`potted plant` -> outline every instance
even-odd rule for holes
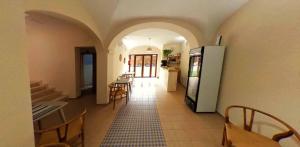
[[[169,57],[168,56],[174,51],[171,49],[164,49],[163,52],[163,56],[165,60]]]
[[[167,65],[168,60],[167,62],[168,59],[168,56],[174,51],[171,49],[164,49],[163,52],[163,59],[161,61],[161,65],[162,67],[166,67]]]

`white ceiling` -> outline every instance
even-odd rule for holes
[[[122,39],[126,41],[123,41],[123,42],[127,48],[131,49],[140,46],[152,46],[156,47],[160,49],[162,48],[164,44],[171,42],[182,42],[185,40],[181,40],[180,37],[183,37],[178,34],[178,33],[171,31],[163,29],[153,28],[147,28],[149,29],[145,29],[139,30],[129,34]]]
[[[208,40],[216,33],[218,28],[222,22],[240,8],[244,4],[249,0],[82,0],[83,3],[86,4],[87,8],[96,20],[101,30],[101,33],[104,38],[116,28],[119,25],[128,21],[141,18],[169,18],[178,19],[189,23],[199,28],[202,33],[204,38]]]

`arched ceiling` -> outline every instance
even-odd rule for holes
[[[122,38],[123,42],[128,49],[131,49],[140,46],[153,46],[160,49],[162,48],[164,44],[171,42],[181,42],[185,41],[185,38],[179,34],[175,32],[163,29],[155,28],[146,28],[148,29],[144,29],[133,32]]]
[[[224,20],[231,15],[236,11],[244,4],[249,0],[86,0],[82,1],[85,5],[87,9],[91,14],[99,26],[102,34],[103,38],[107,37],[111,32],[121,25],[131,20],[135,20],[141,18],[161,18],[178,19],[189,23],[194,25],[198,27],[203,34],[202,34],[206,41],[210,40]]]

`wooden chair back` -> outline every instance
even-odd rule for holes
[[[300,142],[300,136],[298,132],[285,122],[274,116],[268,113],[252,108],[243,106],[234,105],[228,107],[225,112],[225,123],[230,123],[229,112],[232,109],[242,109],[243,111],[243,124],[244,130],[251,132],[252,130],[253,123],[254,121],[255,113],[259,113],[269,117],[278,122],[287,128],[288,131],[273,135],[272,140],[279,142],[282,139],[295,135],[295,136]],[[248,122],[247,115],[247,111],[251,111],[249,123]]]
[[[63,143],[51,143],[49,144],[45,144],[38,146],[41,147],[70,147],[70,145]]]
[[[113,99],[113,109],[115,109],[116,101],[116,97],[119,96],[120,98],[127,97],[128,97],[128,90],[124,84],[120,84],[113,83],[109,84],[110,91],[109,94],[109,97],[112,101]],[[127,98],[126,100],[126,105],[127,103]]]

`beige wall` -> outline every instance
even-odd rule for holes
[[[171,43],[167,43],[163,45],[163,49],[171,49],[174,51],[170,54],[172,55],[175,55],[182,52],[183,48],[182,47],[182,43],[180,42],[169,42]]]
[[[84,2],[80,0],[61,0],[57,1],[49,0],[26,0],[26,11],[41,12],[68,19],[68,20],[76,23],[84,27],[86,27],[93,31],[100,40],[101,43],[97,43],[97,50],[101,53],[96,55],[100,58],[97,58],[97,71],[98,78],[97,79],[97,103],[102,104],[107,103],[108,99],[107,92],[107,87],[106,82],[102,82],[107,80],[107,69],[108,65],[106,65],[108,56],[107,48],[103,48],[103,43],[102,45],[103,40],[102,38],[103,34],[100,30],[99,25],[95,22],[93,17],[89,13],[84,5]]]
[[[218,106],[218,111],[223,114],[226,107],[233,104],[244,105],[257,108],[270,113],[282,119],[299,131],[300,131],[300,74],[300,1],[296,0],[281,1],[277,0],[273,1],[265,0],[252,0],[222,25],[220,31],[224,38],[222,44],[227,46],[224,64],[224,68],[220,94],[220,100]],[[262,124],[267,122],[262,122],[256,126],[255,130],[269,135],[274,132],[270,132],[268,124]],[[281,144],[288,147],[300,146],[300,144],[296,145],[294,141],[289,140]],[[236,116],[232,118],[236,119]]]
[[[42,14],[34,13],[29,13],[26,19],[26,26],[28,45],[27,49],[29,62],[30,80],[35,81],[41,80],[51,86],[63,91],[67,95],[73,98],[78,96],[78,91],[76,94],[76,85],[75,62],[75,47],[86,46],[95,46],[96,37],[91,34],[87,29],[84,29],[72,23],[66,21]]]
[[[97,99],[97,104],[106,104],[109,102],[108,89],[107,82],[106,82],[108,79],[108,72],[106,71],[112,67],[108,66],[108,54],[107,50],[105,50],[100,42],[98,42],[97,44],[96,42],[97,62]]]
[[[82,1],[80,0],[25,0],[26,4],[26,11],[32,11],[32,10],[36,11],[40,11],[53,12],[58,14],[59,15],[63,15],[69,17],[78,21],[85,25],[93,31],[101,41],[103,41],[101,37],[102,34],[98,26],[91,15],[89,14]]]
[[[16,0],[12,1],[0,1],[0,33],[1,31],[0,40],[0,65],[1,69],[0,74],[0,96],[1,100],[0,107],[0,141],[0,147],[18,147],[23,146],[30,147],[34,147],[33,129],[31,109],[31,102],[30,95],[29,80],[27,68],[27,64],[25,48],[25,31],[24,8],[24,4],[22,0]]]
[[[186,42],[182,44],[182,48],[180,65],[180,71],[181,69],[180,76],[180,82],[185,88],[187,84],[188,71],[189,65],[189,52],[191,48],[190,47],[189,42]]]
[[[116,80],[118,76],[119,76],[126,71],[128,71],[128,51],[124,45],[120,43],[120,44],[117,45],[116,48],[115,48],[109,52],[108,58],[109,78],[108,83],[110,83]],[[119,58],[120,54],[122,56],[122,60],[120,62]],[[124,58],[126,59],[125,64],[124,64],[123,60]]]

